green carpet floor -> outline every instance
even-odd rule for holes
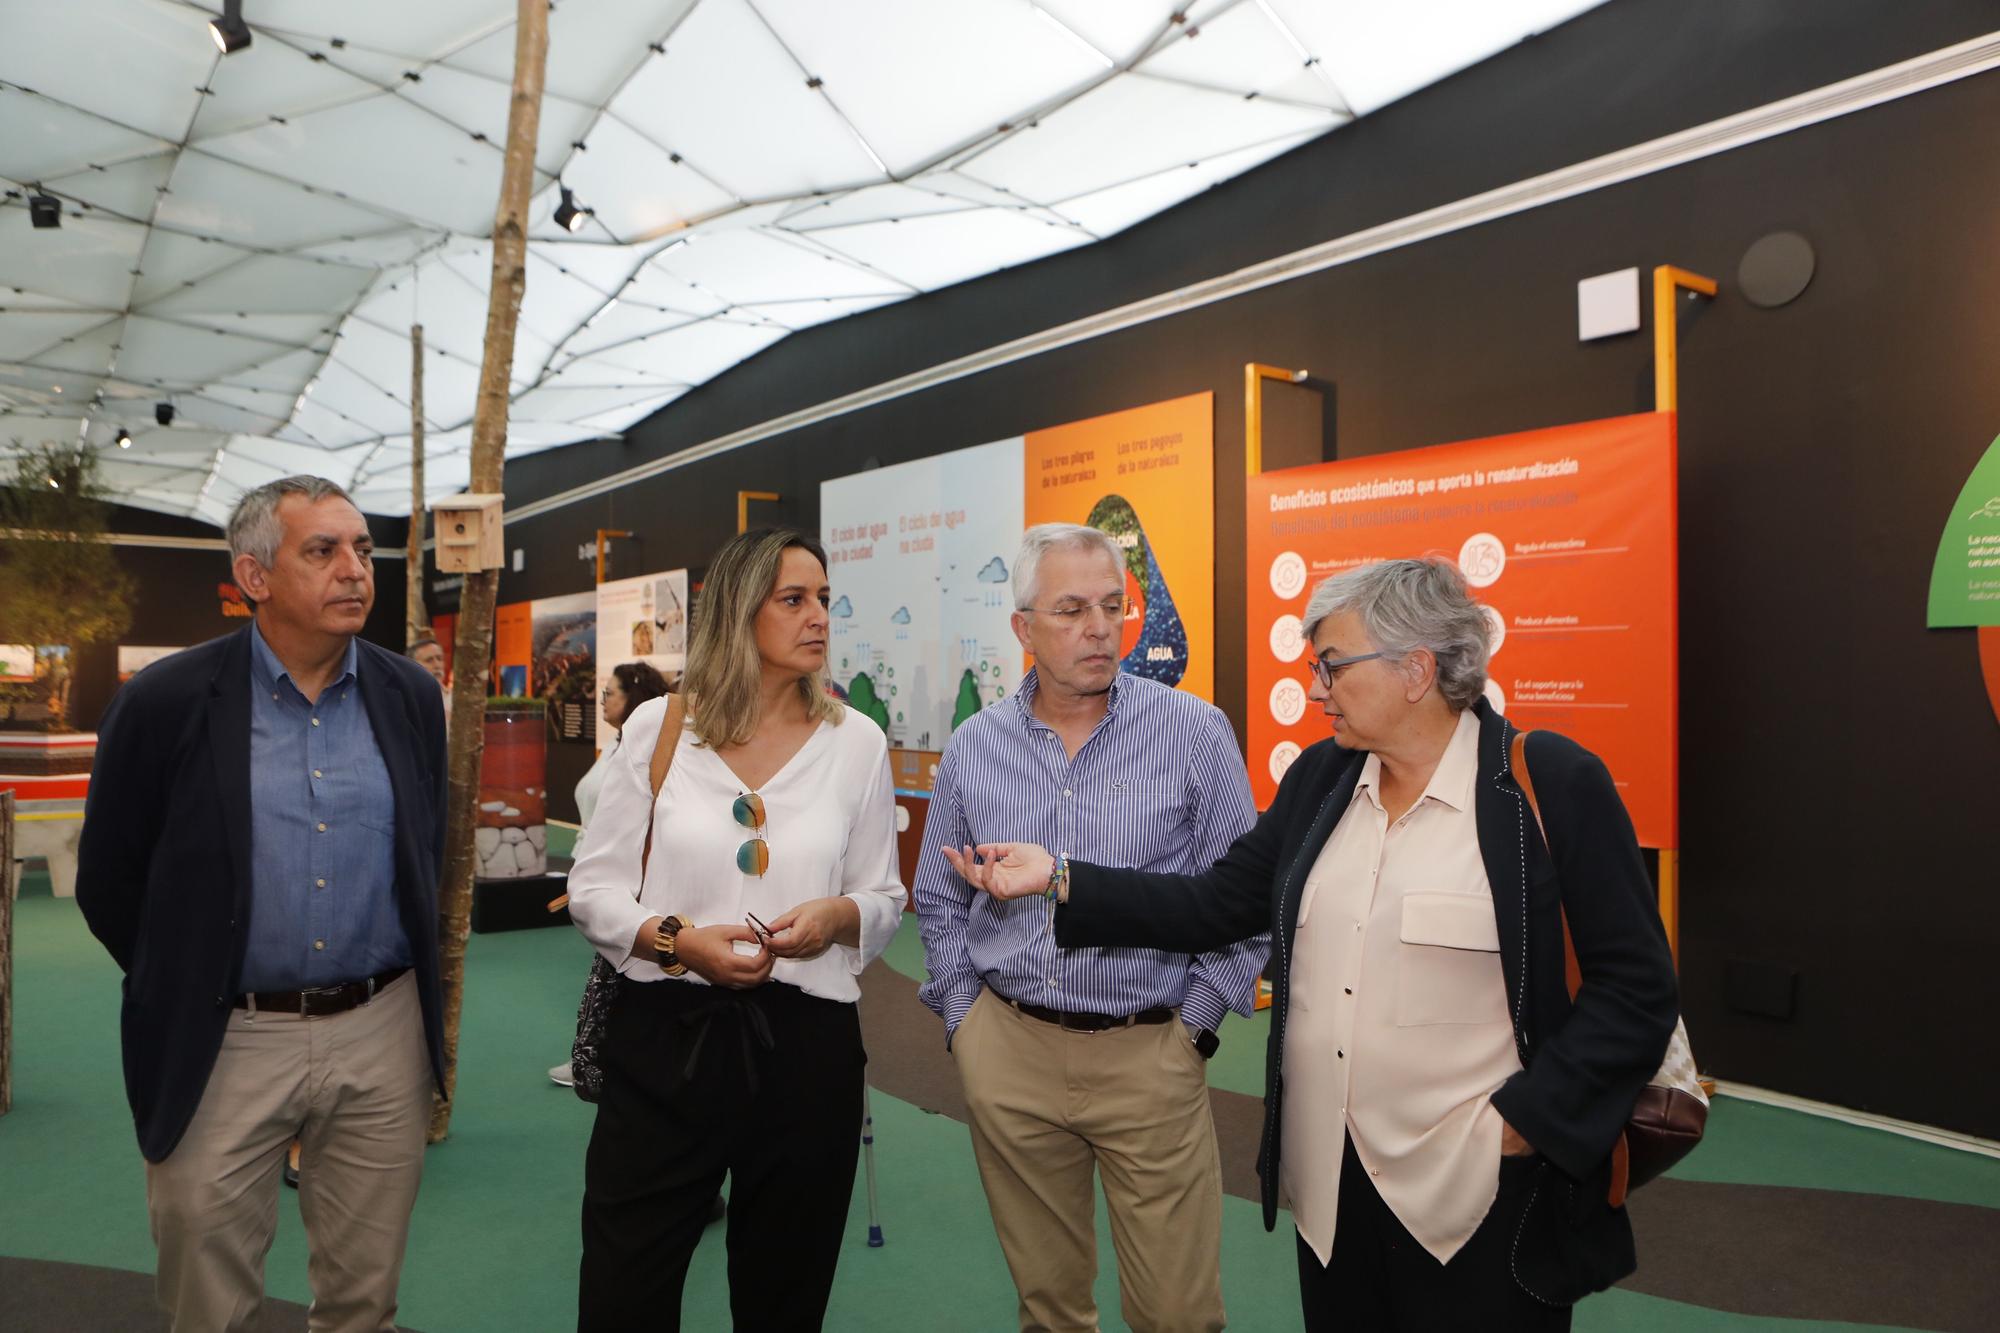
[[[470,949],[457,1108],[449,1141],[431,1150],[402,1285],[402,1321],[427,1333],[559,1330],[573,1326],[582,1158],[592,1110],[546,1080],[545,1068],[565,1057],[588,950],[570,930],[475,936]],[[152,1266],[141,1166],[118,1076],[117,975],[68,900],[30,897],[17,903],[14,1112],[0,1120],[0,1255],[146,1271]],[[859,1184],[828,1328],[879,1333],[1011,1329],[1014,1298],[977,1182],[964,1126],[879,1093],[873,1096],[884,1248],[866,1248],[866,1192]],[[2000,1209],[2000,1162],[1791,1113],[1725,1099],[1716,1108],[1709,1141],[1680,1174],[1689,1179],[1881,1193]],[[1250,1201],[1226,1198],[1222,1261],[1226,1299],[1234,1328],[1279,1331],[1297,1327],[1293,1250],[1287,1227],[1266,1236]],[[1864,1327],[1734,1314],[1618,1290],[1583,1305],[1575,1326],[1587,1330],[1745,1330]],[[692,1267],[684,1307],[689,1330],[728,1328],[721,1231],[711,1229]],[[1261,1091],[1262,1021],[1231,1020],[1212,1075],[1216,1085],[1255,1095]],[[308,1301],[295,1196],[287,1194],[266,1278],[273,1297]],[[1122,1329],[1108,1234],[1100,1214],[1100,1304],[1106,1330]],[[913,977],[923,976],[914,920],[907,920],[887,963]]]

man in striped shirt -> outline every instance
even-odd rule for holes
[[[1119,1267],[1123,1316],[1142,1333],[1224,1327],[1219,1271],[1221,1178],[1204,1068],[1226,1009],[1251,1014],[1268,938],[1197,956],[1131,948],[1057,950],[1051,929],[1053,905],[1039,898],[1003,903],[972,890],[935,851],[923,858],[913,887],[931,979],[919,993],[941,1015],[966,1096],[976,1161],[1019,1297],[1020,1328],[1058,1333],[1097,1329],[1093,1169],[1102,1177]],[[1028,531],[1014,568],[1014,631],[1036,662],[1014,696],[979,713],[955,732],[938,767],[925,841],[965,847],[984,841],[1029,840],[1098,863],[1165,872],[1205,870],[1256,818],[1242,761],[1224,714],[1203,700],[1118,669],[1127,608],[1125,560],[1111,537],[1093,528],[1048,523]]]

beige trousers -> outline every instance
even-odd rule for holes
[[[1024,1333],[1094,1333],[1098,1326],[1092,1287],[1097,1272],[1093,1169],[1101,1175],[1119,1271],[1122,1314],[1136,1333],[1207,1333],[1226,1324],[1219,1277],[1221,1202],[1220,1166],[1203,1061],[1179,1021],[1094,1033],[1069,1032],[1020,1013],[991,992],[982,992],[954,1036],[952,1047],[968,1105],[974,1151],[996,1230],[1019,1295],[1019,1323]]]
[[[346,1013],[319,1018],[232,1009],[220,1054],[188,1131],[165,1162],[147,1165],[148,1206],[159,1255],[156,1292],[177,1333],[221,1333],[246,1327],[263,1303],[263,1265],[275,1232],[283,1164],[294,1136],[302,1140],[299,1201],[308,1243],[308,1276],[313,1295],[308,1327],[315,1332],[378,1333],[395,1328],[396,1294],[411,1212],[418,1192],[433,1084],[413,972],[391,983],[371,1002]]]

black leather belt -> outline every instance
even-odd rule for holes
[[[409,967],[397,967],[366,979],[333,986],[286,992],[263,992],[236,996],[232,1007],[313,1017],[344,1013],[366,1004],[378,993],[406,973]]]
[[[1126,1028],[1131,1026],[1161,1024],[1175,1019],[1174,1011],[1167,1007],[1158,1007],[1127,1016],[1116,1016],[1091,1013],[1058,1011],[1001,997],[1012,1007],[1025,1015],[1070,1031],[1097,1032]]]

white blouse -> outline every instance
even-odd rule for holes
[[[579,813],[579,829],[586,829],[592,821],[606,775],[610,770],[620,746],[620,737],[614,736],[610,745],[600,753],[592,767],[578,783],[575,790],[575,799]]]
[[[656,806],[650,796],[650,764],[668,702],[659,698],[642,704],[626,721],[618,751],[610,759],[594,817],[569,877],[571,919],[607,960],[634,982],[669,979],[656,963],[631,956],[635,935],[650,917],[679,913],[697,925],[745,924],[747,912],[768,923],[807,900],[844,894],[860,909],[860,947],[835,944],[815,960],[776,959],[771,976],[819,997],[851,1003],[859,998],[858,974],[884,951],[900,923],[906,893],[899,877],[892,779],[884,734],[869,718],[850,709],[839,725],[824,721],[800,749],[759,791],[766,807],[769,868],[763,876],[747,876],[737,869],[736,850],[754,834],[734,821],[731,806],[748,789],[714,751],[699,744],[691,724],[686,728]],[[657,820],[643,885],[635,896],[649,816]],[[708,985],[691,971],[675,980]]]

